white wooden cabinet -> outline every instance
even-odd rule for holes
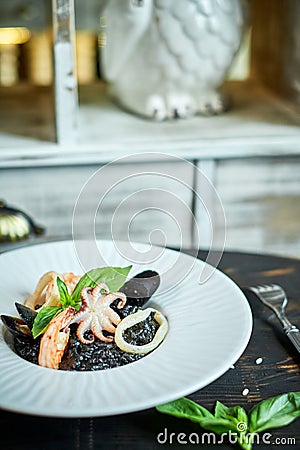
[[[106,97],[104,85],[84,88],[81,92],[80,126],[76,144],[61,146],[54,143],[54,120],[50,112],[51,93],[48,89],[21,87],[6,89],[2,93],[0,130],[0,195],[10,203],[26,210],[47,227],[48,237],[70,237],[72,232],[72,214],[74,205],[82,187],[91,175],[100,167],[114,159],[134,154],[141,171],[163,169],[160,153],[172,154],[198,164],[214,183],[223,203],[227,222],[227,237],[226,248],[278,253],[298,256],[300,251],[300,174],[300,117],[292,106],[279,100],[255,85],[243,83],[231,83],[226,88],[232,92],[233,108],[227,114],[217,117],[197,117],[190,120],[161,123],[153,123],[131,115],[121,110]],[[177,216],[182,232],[182,240],[177,228],[166,214],[143,214],[131,227],[130,238],[140,240],[148,239],[151,229],[161,229],[168,237],[168,245],[193,246],[193,232],[190,217],[178,206]],[[101,214],[101,220],[97,226],[97,237],[111,238],[111,221],[114,208],[127,196],[143,187],[134,183],[115,193]],[[127,227],[132,215],[144,206],[141,196],[135,206],[130,205],[129,211],[121,211],[115,230],[118,238],[127,238]],[[192,184],[197,187],[196,172],[177,162],[172,167],[175,177],[183,178],[181,173]],[[199,228],[202,235],[201,243],[205,248],[210,242],[210,232],[207,223],[198,213]],[[177,193],[184,205],[193,206],[193,194],[177,185]],[[162,196],[151,204],[167,211],[171,211],[169,199]],[[126,175],[126,165],[122,164],[110,170],[119,171],[121,179]],[[147,162],[147,152],[154,152],[158,164]],[[85,235],[86,217],[83,210],[81,234]],[[158,233],[153,239],[161,243],[162,236]],[[157,188],[168,189],[163,181]],[[104,177],[111,177],[107,170]]]
[[[78,128],[72,139],[56,142],[53,89],[23,85],[0,89],[0,194],[7,202],[31,213],[34,218],[46,226],[49,238],[71,237],[73,207],[83,185],[95,171],[107,163],[127,155],[134,155],[134,163],[143,170],[155,171],[163,168],[166,153],[197,165],[214,184],[221,198],[227,221],[226,249],[234,249],[278,253],[294,256],[300,255],[300,110],[295,105],[279,98],[255,81],[227,82],[224,88],[230,93],[234,104],[227,114],[211,117],[197,117],[187,120],[158,123],[145,120],[120,109],[108,99],[105,83],[99,81],[96,85],[80,87],[79,95]],[[161,228],[167,236],[168,245],[191,246],[195,244],[192,223],[184,208],[175,207],[183,238],[167,214],[141,215],[135,223],[131,222],[131,239],[145,240],[153,229]],[[110,238],[112,214],[123,198],[144,188],[143,183],[132,182],[113,194],[98,219],[96,236]],[[192,209],[196,216],[202,236],[201,245],[207,247],[210,240],[209,220],[202,220],[202,211],[192,192],[182,185],[169,188],[176,192],[180,201]],[[116,229],[117,238],[127,238],[128,222],[139,209],[143,209],[145,198],[141,195],[136,202],[119,212]],[[201,189],[196,170],[179,161],[167,167],[179,178],[186,180],[197,189]],[[150,206],[174,213],[169,196],[160,195],[147,200]],[[121,161],[113,168],[105,171],[106,180],[118,173],[122,179],[126,173],[126,164]],[[80,233],[85,236],[87,216],[84,207],[81,212]],[[168,190],[165,180],[156,180],[156,188]],[[161,243],[162,236],[153,234],[152,239]],[[219,216],[211,218],[219,225]],[[99,196],[100,188],[91,193]],[[86,212],[90,208],[87,201]]]

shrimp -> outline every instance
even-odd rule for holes
[[[38,360],[38,364],[41,366],[54,369],[58,369],[60,363],[67,345],[68,343],[70,331],[69,326],[77,310],[70,306],[60,313],[53,319],[50,322],[41,340]]]
[[[60,301],[59,293],[56,282],[57,277],[61,278],[65,283],[67,287],[70,294],[72,293],[74,289],[80,278],[80,277],[75,275],[71,272],[65,273],[61,275],[54,271],[49,271],[44,274],[40,279],[33,293],[25,300],[24,304],[29,307],[35,310],[45,306],[55,306],[59,305]]]
[[[44,290],[48,285],[52,283],[54,284],[54,282],[59,275],[57,272],[53,271],[48,271],[50,272],[47,272],[42,276],[38,282],[36,287],[33,293],[24,301],[24,305],[33,309],[36,309],[36,306],[39,305],[44,302],[44,300],[42,296]]]

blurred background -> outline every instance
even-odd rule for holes
[[[92,185],[89,192],[91,199],[106,196],[95,221],[96,237],[112,239],[112,222],[115,227],[114,238],[147,241],[152,230],[162,230],[167,245],[190,248],[199,244],[195,236],[194,213],[200,235],[200,247],[207,248],[211,242],[211,219],[216,229],[224,225],[218,214],[214,214],[214,198],[208,198],[210,215],[209,221],[196,193],[201,196],[201,182],[198,175],[200,169],[217,190],[225,212],[227,236],[225,249],[300,256],[300,5],[298,0],[250,0],[249,15],[240,49],[224,81],[223,88],[232,98],[232,107],[224,114],[158,123],[143,119],[119,108],[109,97],[101,65],[101,50],[106,44],[105,0],[75,1],[76,34],[67,23],[68,39],[76,50],[74,73],[70,74],[66,100],[58,103],[60,63],[55,54],[56,33],[61,24],[55,15],[56,8],[63,6],[70,8],[71,1],[2,0],[0,6],[0,197],[12,206],[23,211],[45,227],[45,239],[71,238],[73,209],[82,188],[95,171],[118,158],[134,153],[136,157],[131,162],[117,161],[101,172],[104,186],[112,179],[120,178],[120,184],[107,192],[102,191],[101,183]],[[87,201],[80,209],[77,232],[84,237],[88,230],[91,204]],[[135,165],[136,173],[160,172],[169,175],[152,178],[147,176],[127,178],[132,171],[131,163]],[[7,243],[7,223],[1,227],[0,215],[1,248],[5,250],[12,244]],[[161,234],[152,233],[152,241],[162,244]],[[160,153],[173,155],[177,158],[161,160]],[[177,182],[169,183],[171,174]],[[9,213],[2,209],[2,217]]]

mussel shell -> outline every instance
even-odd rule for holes
[[[32,334],[30,329],[25,323],[22,319],[10,316],[5,315],[1,315],[1,319],[6,328],[15,336],[21,337],[32,338]]]
[[[29,328],[32,329],[33,323],[37,315],[37,312],[34,310],[22,304],[16,302],[15,305],[16,308],[21,317],[24,321],[26,325],[28,325]]]
[[[155,292],[158,288],[160,284],[160,277],[158,273],[151,270],[147,270],[136,275],[124,284],[120,290],[122,292],[126,294],[128,304],[136,305],[139,307],[143,306]]]

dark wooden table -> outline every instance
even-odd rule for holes
[[[160,448],[197,448],[197,445],[174,443],[170,445],[157,443],[157,435],[167,429],[169,433],[185,433],[188,437],[192,432],[201,436],[202,431],[197,425],[187,421],[160,414],[153,408],[142,412],[110,417],[85,419],[52,419],[35,417],[1,411],[0,416],[1,431],[0,438],[0,448],[4,450],[58,450],[139,449],[144,450]],[[209,409],[213,408],[217,399],[229,406],[240,405],[248,410],[256,403],[268,397],[291,391],[300,391],[300,360],[299,355],[284,335],[278,321],[271,312],[261,305],[254,295],[247,295],[252,309],[254,320],[254,329],[248,347],[234,367],[213,383],[200,391],[194,393],[189,397]],[[291,321],[300,327],[300,260],[269,256],[228,252],[224,254],[219,267],[241,287],[262,283],[277,283],[284,287],[289,296],[288,315]],[[278,444],[260,444],[253,449],[300,449],[300,419],[286,427],[270,431],[272,443],[277,439]],[[232,448],[225,445],[203,444],[200,448]],[[241,394],[245,388],[249,390],[248,396]],[[199,257],[205,259],[205,252],[200,252]],[[262,358],[262,364],[256,364],[257,358]],[[285,446],[289,438],[291,443]]]

